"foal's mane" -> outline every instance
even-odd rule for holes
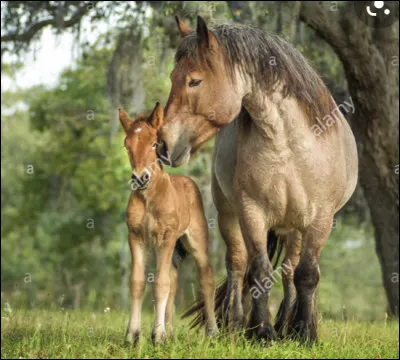
[[[277,35],[267,34],[261,29],[248,26],[224,24],[217,27],[211,31],[223,50],[225,63],[233,81],[236,67],[243,74],[249,75],[252,81],[253,91],[260,90],[267,93],[271,93],[275,90],[277,85],[283,86],[283,95],[296,97],[307,116],[310,126],[318,124],[317,117],[321,119],[332,112],[336,107],[331,95],[323,81],[301,53],[292,45]],[[197,50],[198,46],[196,33],[194,31],[182,39],[177,50],[175,59],[177,63],[183,57],[188,56],[201,63],[205,62],[207,66],[212,67],[212,63]]]

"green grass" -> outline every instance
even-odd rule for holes
[[[140,344],[136,347],[123,345],[123,337],[128,317],[128,313],[109,313],[73,311],[14,311],[12,316],[2,316],[2,358],[282,358],[399,358],[398,322],[376,322],[372,323],[351,321],[346,323],[322,320],[319,328],[320,342],[312,347],[301,346],[295,342],[275,343],[269,346],[265,346],[245,340],[242,335],[236,336],[221,336],[215,340],[204,340],[203,332],[189,331],[186,323],[176,319],[174,335],[164,344],[154,347],[150,340],[150,332],[152,320],[152,315],[144,315],[144,327]]]

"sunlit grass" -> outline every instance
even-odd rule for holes
[[[304,347],[295,342],[275,343],[267,347],[247,340],[240,334],[236,336],[222,336],[214,340],[205,339],[203,332],[189,331],[186,323],[176,319],[174,325],[174,333],[166,343],[160,346],[153,346],[150,339],[152,316],[147,314],[143,318],[144,327],[141,340],[137,347],[126,346],[123,342],[128,317],[127,313],[115,312],[111,312],[51,311],[15,311],[10,315],[2,315],[2,358],[398,358],[399,332],[398,322],[337,322],[325,320],[320,324],[320,342],[312,347]]]

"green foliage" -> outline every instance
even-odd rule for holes
[[[333,318],[366,319],[370,320],[379,319],[384,319],[386,302],[382,283],[380,267],[376,257],[373,234],[370,227],[357,228],[346,225],[344,220],[339,219],[335,224],[334,228],[322,251],[320,268],[321,272],[321,280],[318,292],[319,302],[319,308],[326,317]]]
[[[2,262],[2,276],[7,283],[19,277],[20,283],[26,271],[34,277],[31,287],[53,291],[55,297],[61,296],[66,289],[71,294],[80,283],[90,283],[102,289],[101,285],[107,277],[109,268],[103,264],[107,258],[101,251],[96,251],[96,245],[114,240],[113,235],[117,226],[123,221],[123,215],[130,189],[128,183],[129,171],[121,144],[122,138],[110,139],[110,108],[106,97],[105,72],[110,53],[106,51],[98,51],[91,57],[79,63],[76,70],[66,70],[61,76],[59,84],[55,89],[34,88],[28,100],[30,104],[30,122],[15,124],[10,117],[3,120],[13,126],[4,146],[6,151],[1,152],[6,166],[19,168],[18,179],[5,176],[6,189],[13,189],[12,193],[22,197],[15,207],[4,212],[12,217],[5,224],[14,224],[13,229],[2,229],[2,235],[14,239],[16,230],[27,229],[28,238],[19,244],[20,260],[30,243],[35,255],[22,268],[16,263]],[[44,270],[55,280],[62,280],[58,287],[42,282]],[[16,141],[24,146],[22,150],[17,152],[19,159],[15,157],[10,148]],[[42,263],[48,265],[47,269],[40,268]],[[23,228],[14,228],[19,222]],[[66,306],[70,301],[67,294]],[[17,271],[14,277],[9,274]]]
[[[144,327],[140,345],[136,347],[123,346],[124,331],[128,320],[128,313],[115,312],[111,307],[111,312],[70,312],[16,311],[10,316],[2,316],[2,358],[151,358],[262,358],[275,358],[279,359],[292,358],[320,358],[324,359],[357,358],[398,358],[398,322],[381,322],[367,323],[322,321],[320,325],[320,343],[311,347],[301,346],[294,341],[278,342],[268,346],[247,341],[241,333],[236,336],[221,336],[215,340],[204,339],[204,334],[188,330],[187,324],[177,319],[174,322],[174,335],[162,346],[153,346],[150,339],[151,324],[153,316],[145,313],[143,319]]]

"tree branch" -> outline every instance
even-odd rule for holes
[[[346,45],[343,29],[340,25],[341,14],[339,9],[333,10],[330,2],[303,1],[301,5],[299,17],[303,21],[317,32],[317,34],[327,41],[332,46],[336,48],[345,47]]]
[[[371,73],[370,69],[378,63],[380,63],[384,69],[384,60],[375,43],[373,37],[372,26],[369,26],[356,18],[354,4],[347,2],[342,9],[331,9],[332,4],[328,2],[320,2],[306,1],[301,4],[300,19],[308,25],[332,47],[341,60],[346,71],[351,73],[354,78],[361,84],[366,87],[376,85],[382,77],[386,77],[385,73],[378,67],[376,73]]]
[[[55,16],[51,19],[43,20],[31,26],[28,30],[23,33],[19,34],[17,33],[1,36],[1,43],[10,42],[22,42],[29,43],[35,35],[43,29],[48,26],[52,26],[58,29],[63,29],[71,27],[79,23],[84,15],[92,8],[95,7],[98,1],[93,1],[89,6],[85,5],[79,8],[72,16],[68,21],[64,21],[60,24],[58,19]]]

